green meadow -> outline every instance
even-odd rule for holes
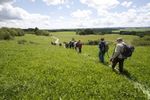
[[[98,40],[103,37],[110,43],[109,47],[110,47],[108,54],[105,55],[105,60],[108,64],[104,65],[99,62],[98,55],[99,50],[97,46],[83,45],[83,49],[81,54],[78,54],[75,50],[71,49],[67,49],[62,46],[54,46],[49,43],[56,40],[51,36],[39,36],[28,34],[24,34],[26,36],[16,37],[12,40],[0,40],[0,100],[146,100],[150,99],[150,62],[150,46],[135,46],[135,50],[131,58],[127,59],[124,66],[126,74],[122,75],[113,71],[109,66],[110,63],[108,55],[111,56],[115,46],[115,42],[116,38],[121,37],[129,44],[135,39],[137,39],[140,37],[129,35],[118,35],[114,34],[100,35],[76,35],[75,32],[54,32],[49,33],[56,37],[60,39],[60,42],[67,42],[73,38],[76,40],[81,40],[82,42],[86,42],[89,40]],[[135,84],[139,82],[140,86]],[[25,41],[22,43],[18,42],[20,41]]]

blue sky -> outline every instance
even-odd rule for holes
[[[0,27],[14,27],[27,28],[31,28],[38,27],[44,29],[51,29],[70,28],[84,28],[88,27],[92,28],[103,27],[133,27],[150,26],[150,1],[148,0],[1,0],[0,3]]]

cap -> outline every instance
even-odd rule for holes
[[[120,42],[124,40],[120,37],[121,38],[117,38],[117,41]]]

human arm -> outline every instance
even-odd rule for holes
[[[117,44],[113,54],[110,60],[111,61],[112,61],[117,57],[120,55],[121,51],[121,46],[118,44]]]

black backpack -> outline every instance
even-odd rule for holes
[[[122,55],[127,58],[132,56],[132,52],[133,53],[135,48],[134,47],[134,46],[123,44],[124,48],[123,49]]]

